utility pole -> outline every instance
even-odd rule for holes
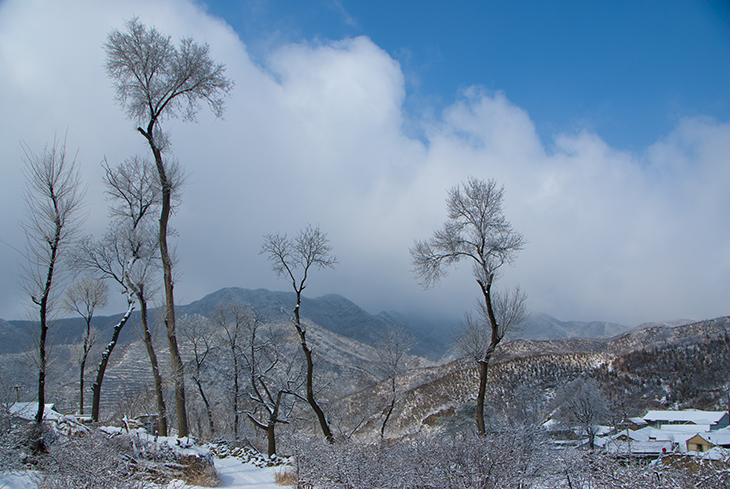
[[[16,397],[16,405],[19,401],[19,391],[25,386],[21,385],[16,385],[12,387],[15,389]]]

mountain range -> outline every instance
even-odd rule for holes
[[[412,354],[433,360],[437,360],[446,355],[453,344],[453,335],[458,331],[459,318],[439,318],[395,311],[385,311],[375,315],[369,313],[341,295],[329,294],[314,298],[303,297],[301,311],[303,317],[327,330],[368,345],[374,346],[387,328],[396,327],[410,332],[417,341],[411,350]],[[176,306],[177,315],[198,314],[207,317],[219,306],[233,302],[252,305],[258,312],[270,321],[284,321],[291,317],[296,298],[294,292],[272,291],[265,289],[249,289],[231,287],[221,289],[189,304]],[[532,313],[520,328],[510,333],[507,339],[554,340],[577,338],[606,339],[640,328],[656,325],[675,326],[690,323],[689,320],[647,324],[633,327],[607,322],[562,321],[543,313]],[[34,331],[32,321],[11,320],[7,321],[0,319],[0,353],[15,353],[27,349],[31,343],[29,334]],[[67,344],[79,341],[85,324],[81,318],[64,318],[56,321],[51,331],[54,341],[59,344]],[[99,330],[102,339],[110,336],[112,327],[121,319],[122,314],[108,316],[93,317],[92,325]],[[137,339],[134,328],[129,326],[122,332],[120,343],[125,344]],[[131,324],[139,323],[139,314],[135,312],[130,320]]]
[[[486,409],[492,422],[523,419],[542,422],[552,409],[551,401],[560,387],[578,378],[595,378],[610,401],[637,415],[644,409],[679,407],[717,409],[725,404],[730,377],[730,317],[679,325],[685,321],[647,324],[637,328],[602,322],[564,322],[543,314],[532,314],[521,329],[501,343],[490,366]],[[398,403],[389,424],[391,436],[402,436],[422,430],[459,430],[473,422],[476,364],[449,355],[451,336],[458,322],[423,320],[408,314],[388,311],[374,316],[340,295],[332,294],[302,301],[302,313],[315,353],[317,385],[321,386],[321,402],[342,431],[365,437],[378,436],[391,387],[379,370],[377,344],[383,330],[393,325],[410,331],[419,341],[406,360],[407,369],[398,376]],[[149,410],[152,378],[145,348],[139,339],[134,316],[124,331],[110,360],[102,396],[102,410],[108,415]],[[301,353],[289,317],[296,298],[293,293],[257,289],[225,288],[192,303],[178,307],[178,318],[210,315],[217,307],[234,302],[250,304],[281,332],[283,358],[292,358]],[[20,400],[32,400],[37,374],[33,363],[32,322],[0,320],[0,385],[5,402],[17,394],[12,386],[23,386]],[[83,328],[82,319],[64,319],[54,325],[55,344],[49,365],[48,396],[64,412],[73,411],[77,401],[78,375],[74,349]],[[223,418],[228,407],[225,380],[230,376],[230,363],[225,354],[216,354],[209,363],[206,387],[216,401],[215,408]],[[163,331],[159,327],[156,341],[162,376],[169,379],[169,355]],[[121,315],[94,318],[103,345]],[[185,362],[191,359],[190,345],[183,341],[180,349]],[[306,408],[298,414],[306,426]],[[89,378],[98,359],[90,361]]]

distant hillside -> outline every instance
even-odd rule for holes
[[[377,315],[372,315],[344,297],[337,294],[330,294],[314,298],[303,297],[301,315],[324,328],[341,335],[369,345],[375,345],[383,332],[388,326],[395,326],[410,332],[419,340],[410,353],[435,360],[441,358],[454,343],[453,336],[458,330],[459,318],[450,319],[420,316],[416,314],[393,311],[382,312]],[[606,340],[626,333],[637,328],[614,323],[595,321],[587,322],[559,320],[546,314],[532,313],[521,326],[509,334],[507,340],[556,340],[581,338]],[[272,291],[265,289],[247,289],[232,287],[222,289],[186,306],[179,306],[178,310],[182,313],[209,315],[216,306],[236,301],[251,305],[271,320],[279,321],[289,318],[296,299],[293,292]],[[664,327],[690,323],[679,319],[671,323],[648,323],[639,327]]]
[[[368,345],[374,346],[387,328],[394,326],[410,332],[417,340],[410,353],[432,360],[441,359],[453,345],[453,335],[458,330],[459,318],[424,317],[416,314],[390,311],[372,315],[341,295],[328,294],[315,298],[303,297],[301,313],[303,317],[332,332]],[[189,304],[176,306],[177,315],[194,314],[209,316],[217,306],[234,302],[250,304],[271,321],[284,321],[290,318],[296,298],[294,292],[272,291],[265,289],[247,289],[231,287],[221,289]],[[507,340],[557,340],[583,338],[605,340],[625,333],[635,328],[614,323],[598,322],[561,321],[546,314],[532,313],[521,327],[508,334]],[[0,353],[16,353],[29,349],[35,327],[32,321],[0,321]],[[56,320],[50,332],[54,342],[59,345],[77,342],[81,338],[84,324],[80,317]],[[112,328],[121,319],[122,313],[110,316],[98,316],[93,319],[93,326],[101,332],[101,342],[110,337]],[[138,338],[139,313],[135,311],[120,337],[119,343],[125,345]],[[648,324],[638,327],[655,326],[675,326],[684,322],[678,321],[671,323]],[[150,314],[154,320],[160,309],[155,308]]]
[[[450,332],[454,323],[428,321],[394,312],[372,315],[341,295],[330,294],[314,298],[302,297],[301,316],[332,332],[368,345],[374,346],[388,327],[395,326],[411,332],[417,341],[410,353],[437,361],[444,354],[452,342]],[[251,305],[271,322],[286,321],[291,317],[296,298],[293,292],[272,291],[265,289],[247,289],[232,287],[219,290],[187,305],[176,305],[177,317],[187,314],[197,314],[208,317],[218,306],[235,302]],[[0,321],[0,353],[16,353],[27,350],[32,346],[32,333],[36,328],[32,321]],[[77,342],[82,336],[84,322],[80,317],[55,320],[50,332],[54,342],[59,345]],[[99,330],[102,342],[109,338],[113,327],[121,319],[122,313],[110,316],[95,316],[91,325]],[[138,338],[139,313],[135,310],[119,339],[120,345],[126,345]],[[154,320],[160,308],[149,311]]]
[[[504,343],[497,350],[494,364],[490,366],[486,405],[488,419],[493,423],[543,422],[550,416],[552,397],[558,387],[578,378],[594,378],[614,408],[630,416],[640,415],[648,409],[727,409],[727,398],[730,385],[730,316],[676,327],[655,326],[628,333],[609,340],[572,339],[544,341],[520,340]],[[458,360],[447,364],[410,371],[399,378],[402,401],[398,404],[391,421],[392,436],[434,429],[463,429],[464,425],[472,426],[478,374],[476,365],[472,362]],[[346,397],[342,403],[353,423],[369,405],[370,415],[359,431],[361,436],[373,436],[380,425],[382,408],[388,401],[388,387],[384,382]]]
[[[397,326],[411,332],[419,341],[412,350],[412,354],[437,360],[445,351],[444,343],[440,337],[434,338],[431,331],[426,328],[421,328],[419,322],[406,319],[397,319],[393,316],[383,315],[373,316],[341,295],[335,294],[329,294],[315,298],[302,297],[301,316],[322,327],[337,334],[371,346],[375,345],[389,326]],[[215,308],[221,305],[236,302],[252,305],[257,311],[271,321],[285,321],[291,317],[296,298],[294,292],[271,291],[266,289],[247,289],[232,287],[222,289],[188,305],[179,307],[179,314],[199,314],[208,317]]]
[[[24,320],[15,320],[5,321],[0,318],[0,354],[7,353],[16,353],[35,347],[35,337],[38,331],[37,322]],[[48,339],[52,344],[63,345],[78,342],[82,337],[85,326],[84,320],[80,317],[51,320]],[[101,341],[107,341],[115,324],[122,318],[123,313],[110,316],[97,316],[92,319],[92,326],[101,332]],[[119,342],[125,345],[138,337],[134,329],[134,324],[139,324],[139,313],[135,312],[130,318],[128,324],[120,335]]]
[[[381,320],[371,315],[349,300],[337,294],[329,294],[312,299],[307,297],[302,297],[301,315],[314,323],[339,334],[367,344],[374,344],[378,339],[387,325]],[[220,305],[236,302],[252,305],[258,312],[271,321],[282,321],[291,317],[296,300],[295,292],[272,291],[265,289],[247,289],[232,287],[222,289],[188,305],[178,307],[180,313],[197,314],[208,316]]]
[[[540,313],[532,313],[523,325],[510,334],[510,338],[536,340],[554,340],[574,338],[610,338],[627,332],[634,328],[614,323],[594,321],[590,322],[568,321],[561,321],[548,315]]]

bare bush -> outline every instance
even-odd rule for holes
[[[103,434],[98,432],[88,436],[70,437],[58,440],[49,447],[47,455],[40,459],[39,468],[44,472],[37,486],[41,489],[71,488],[115,488],[134,489],[146,487],[145,483],[135,479],[135,462],[129,441],[121,439],[109,439]]]
[[[566,487],[582,488],[587,487],[598,489],[650,489],[688,488],[715,489],[726,488],[730,482],[730,469],[727,461],[716,461],[698,460],[692,457],[666,457],[652,461],[636,459],[617,458],[607,455],[569,450],[562,452],[562,460],[554,462],[556,481],[560,481],[558,466],[563,468],[562,481]]]
[[[375,488],[380,487],[425,488],[433,487],[466,488],[492,488],[533,487],[550,464],[545,463],[545,457],[550,453],[545,450],[542,436],[536,431],[522,430],[513,432],[491,433],[481,437],[472,434],[449,437],[420,437],[416,439],[367,444],[351,443],[326,444],[309,439],[298,441],[294,446],[299,483],[306,487]]]
[[[689,487],[706,489],[727,488],[730,481],[730,460],[720,461],[699,460],[692,457],[677,459],[671,457],[655,460],[628,459],[570,448],[557,448],[546,442],[543,433],[528,428],[501,432],[488,432],[483,437],[473,434],[452,436],[424,437],[368,444],[344,442],[331,445],[312,438],[298,438],[291,448],[294,454],[294,474],[300,487],[335,488],[454,488],[569,488],[616,489],[680,488]]]
[[[37,456],[33,462],[39,474],[36,481],[40,489],[71,488],[110,488],[135,489],[164,487],[174,479],[198,486],[214,487],[220,483],[211,456],[188,454],[174,450],[164,442],[158,443],[140,431],[131,430],[127,432],[97,430],[89,433],[77,433],[71,436],[56,436],[45,452]]]

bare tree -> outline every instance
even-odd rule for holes
[[[246,307],[244,318],[245,337],[241,350],[241,358],[249,375],[249,396],[255,407],[245,413],[255,426],[266,432],[269,457],[275,456],[277,450],[275,429],[278,424],[287,424],[294,405],[286,400],[298,398],[297,389],[302,383],[302,372],[300,360],[294,354],[287,360],[280,349],[281,336],[269,325],[265,325],[262,319],[252,307]]]
[[[65,143],[60,146],[55,140],[51,147],[46,147],[42,153],[34,153],[25,145],[25,174],[28,186],[25,194],[26,216],[22,224],[27,242],[25,256],[27,263],[22,278],[22,287],[38,308],[39,318],[38,369],[38,409],[35,419],[39,425],[44,415],[47,354],[46,349],[47,334],[59,277],[59,268],[67,248],[80,224],[79,214],[83,193],[78,173],[75,167],[75,159],[69,162],[66,157]]]
[[[224,76],[225,68],[223,64],[217,64],[210,58],[208,45],[195,43],[192,38],[184,38],[178,47],[154,28],[148,28],[135,17],[126,23],[126,33],[115,30],[109,34],[105,47],[107,55],[107,71],[115,83],[118,101],[123,105],[129,117],[146,126],[137,126],[137,131],[146,139],[153,154],[157,169],[162,200],[159,224],[159,245],[163,270],[166,304],[166,324],[175,392],[179,438],[188,435],[183,366],[176,339],[172,267],[173,262],[167,243],[169,232],[168,225],[176,183],[170,172],[170,162],[163,160],[163,153],[167,148],[167,139],[158,124],[165,118],[172,118],[181,115],[184,120],[194,120],[201,100],[205,100],[217,118],[223,115],[223,96],[233,88],[233,82]]]
[[[84,379],[86,362],[90,351],[98,338],[98,334],[91,327],[91,323],[96,307],[106,307],[108,296],[108,285],[102,279],[89,275],[85,275],[75,281],[66,291],[64,299],[64,306],[68,311],[75,312],[85,320],[85,329],[79,354],[79,407],[78,411],[80,415],[84,415]]]
[[[490,359],[509,327],[523,320],[525,295],[518,290],[500,297],[491,290],[501,265],[512,262],[517,252],[523,248],[524,242],[522,235],[514,231],[502,213],[503,187],[498,189],[495,180],[483,181],[471,177],[466,182],[449,190],[447,200],[448,219],[443,229],[435,232],[432,238],[426,241],[416,241],[414,247],[410,249],[414,270],[423,288],[429,288],[447,274],[447,268],[466,258],[472,262],[474,276],[480,288],[482,297],[478,310],[483,324],[468,319],[465,334],[473,337],[474,344],[470,352],[479,364],[479,392],[477,398],[477,427],[480,434],[485,434],[484,410],[487,376]],[[471,341],[464,338],[462,344]]]
[[[124,238],[121,234],[120,229],[114,229],[107,233],[101,241],[95,242],[89,237],[83,239],[74,255],[74,267],[98,273],[105,278],[111,278],[120,285],[121,292],[127,299],[127,310],[118,323],[114,326],[111,339],[102,353],[95,380],[92,386],[92,418],[95,422],[99,420],[101,389],[108,361],[118,341],[119,335],[129,319],[135,307],[135,302],[133,294],[126,284],[124,278],[127,269],[132,261],[122,253],[126,248],[124,242]]]
[[[108,193],[117,204],[111,207],[111,215],[118,223],[131,228],[130,238],[127,242],[132,253],[133,260],[124,277],[127,286],[135,295],[139,304],[143,338],[151,364],[153,374],[158,414],[158,427],[160,436],[167,436],[168,432],[166,406],[162,390],[162,380],[149,326],[148,313],[148,302],[157,289],[155,276],[158,269],[159,256],[155,251],[154,233],[149,223],[152,213],[157,210],[161,204],[159,187],[156,183],[155,169],[147,159],[134,157],[112,168],[104,162],[105,175],[104,180]]]
[[[412,335],[401,329],[393,327],[389,327],[383,335],[377,345],[376,350],[378,358],[378,367],[382,376],[390,382],[391,392],[390,401],[386,409],[384,418],[381,427],[381,438],[385,437],[384,436],[386,425],[392,414],[396,404],[397,398],[397,388],[396,379],[405,369],[405,356],[408,351],[413,345],[415,341]]]
[[[192,316],[186,315],[180,320],[180,328],[183,338],[191,345],[193,352],[193,357],[190,364],[191,377],[195,383],[205,407],[210,438],[215,438],[216,433],[211,403],[208,396],[205,392],[204,385],[205,380],[204,377],[207,365],[207,359],[217,353],[218,347],[214,345],[213,331],[210,322],[207,318],[196,315]]]
[[[233,420],[233,431],[235,440],[239,440],[239,429],[241,409],[240,405],[242,391],[241,378],[243,365],[241,363],[241,349],[244,343],[245,335],[246,308],[238,302],[220,306],[215,309],[212,315],[212,320],[220,331],[220,340],[223,348],[229,356],[232,370],[230,379],[231,385],[230,391]]]
[[[581,430],[588,439],[590,451],[595,448],[595,440],[600,428],[600,423],[608,421],[610,414],[607,401],[597,382],[592,379],[585,380],[580,377],[560,387],[553,402],[564,418],[571,422],[577,423]]]
[[[307,343],[305,326],[301,323],[300,312],[302,291],[306,288],[309,273],[311,269],[333,268],[337,261],[336,257],[330,254],[332,250],[327,237],[319,228],[309,225],[298,233],[293,239],[288,239],[286,234],[273,234],[264,236],[264,242],[260,254],[265,254],[272,264],[272,268],[279,277],[290,280],[296,294],[293,322],[299,337],[301,346],[305,356],[307,367],[306,387],[307,395],[307,401],[315,412],[324,436],[331,443],[335,441],[323,411],[314,398],[312,349]]]
[[[135,307],[135,300],[139,302],[145,343],[151,360],[157,396],[160,432],[164,435],[167,431],[165,406],[161,388],[161,381],[148,324],[147,303],[150,293],[154,291],[154,274],[158,269],[157,244],[149,221],[150,211],[159,205],[159,195],[151,185],[149,163],[134,157],[113,169],[104,163],[107,191],[114,199],[111,208],[113,220],[109,230],[101,241],[95,242],[90,238],[82,240],[74,261],[78,268],[91,270],[115,281],[120,287],[120,291],[127,299],[127,312],[113,330],[112,339],[103,352],[93,389],[92,419],[98,420],[101,387],[107,364],[121,332]]]

